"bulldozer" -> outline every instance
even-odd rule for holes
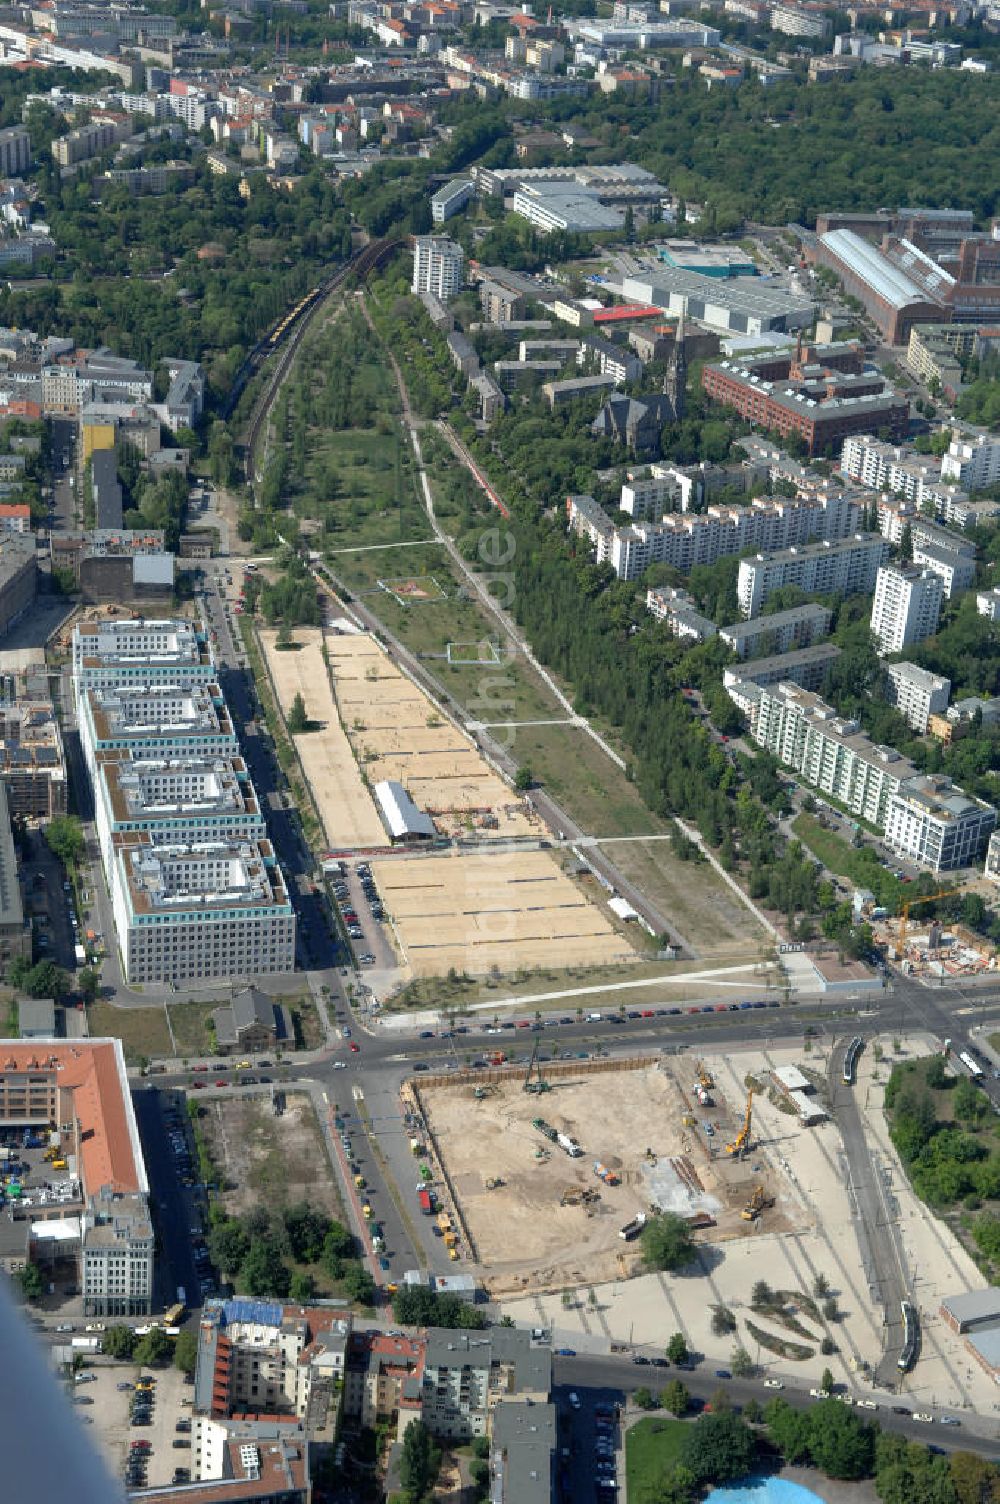
[[[750,1138],[752,1122],[752,1105],[754,1094],[754,1090],[751,1086],[748,1090],[744,1121],[738,1134],[732,1142],[726,1145],[726,1154],[738,1156],[747,1151],[750,1145]]]
[[[759,1184],[754,1187],[748,1202],[741,1211],[741,1218],[752,1223],[764,1209],[774,1205],[774,1198],[767,1195],[764,1185]]]
[[[488,1190],[495,1190],[503,1187],[505,1183],[501,1177],[488,1177],[485,1182],[485,1188]]]

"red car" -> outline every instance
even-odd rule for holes
[[[520,1029],[531,1028],[531,1020],[520,1020],[516,1022],[516,1027]]]
[[[655,1016],[654,1010],[643,1010],[641,1014],[642,1018],[651,1018]]]
[[[193,1072],[207,1072],[209,1068],[207,1064],[198,1064],[191,1067]]]
[[[349,1047],[352,1052],[357,1053],[360,1051],[360,1047],[357,1043],[352,1041]]]
[[[205,1088],[206,1083],[202,1081],[196,1081],[192,1083],[191,1088],[193,1090],[199,1090]]]
[[[214,1083],[216,1087],[224,1087],[229,1084],[225,1079],[217,1079]]]

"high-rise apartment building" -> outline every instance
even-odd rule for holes
[[[29,168],[31,161],[31,149],[29,132],[26,128],[15,126],[0,130],[0,177],[12,178],[22,176]]]
[[[461,246],[446,236],[432,236],[417,236],[414,241],[414,254],[412,290],[415,294],[429,293],[443,303],[457,295],[463,284],[464,253]]]
[[[889,665],[886,672],[887,678],[888,697],[910,726],[921,734],[926,733],[930,717],[943,715],[947,709],[952,684],[948,678],[936,675],[913,663],[901,662]]]
[[[978,859],[996,824],[996,810],[981,801],[971,799],[942,776],[921,776],[907,782],[888,801],[885,833],[886,844],[901,857],[912,860],[934,872],[949,871],[968,866]]]
[[[901,652],[906,646],[920,642],[936,631],[944,593],[944,582],[939,574],[911,565],[887,565],[878,569],[871,618],[871,630],[878,642],[878,653],[885,655]]]
[[[878,570],[889,558],[889,543],[878,534],[858,534],[854,537],[787,548],[741,560],[738,574],[737,591],[741,613],[748,618],[755,617],[772,594],[786,585],[793,585],[810,594],[841,594],[870,593],[874,588]]]

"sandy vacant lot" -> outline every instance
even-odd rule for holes
[[[417,805],[432,815],[442,834],[474,829],[484,835],[512,836],[538,832],[525,805],[487,765],[471,741],[436,710],[432,702],[399,670],[371,637],[356,634],[328,636],[327,649],[343,723],[371,784],[390,778],[401,781]]]
[[[761,1225],[783,1230],[802,1224],[800,1208],[782,1192],[783,1177],[755,1154],[740,1162],[726,1157],[722,1146],[741,1118],[743,1100],[737,1095],[731,1107],[717,1091],[711,1109],[700,1109],[694,1101],[692,1065],[683,1059],[625,1069],[559,1063],[546,1073],[552,1089],[538,1096],[524,1093],[520,1070],[494,1082],[484,1100],[474,1097],[481,1080],[419,1086],[421,1099],[489,1285],[495,1292],[601,1281],[638,1266],[638,1246],[617,1236],[622,1225],[653,1205],[689,1216],[707,1213],[714,1225],[701,1236],[713,1241],[754,1236]],[[763,1182],[774,1203],[757,1225],[749,1224],[739,1216],[755,1184]],[[555,1129],[577,1140],[584,1154],[573,1159],[532,1125],[538,1115]],[[622,1184],[609,1187],[596,1176],[595,1161],[618,1174]],[[720,1124],[714,1140],[705,1135],[701,1123]],[[503,1186],[488,1191],[486,1180],[497,1176]]]
[[[482,974],[494,966],[507,973],[521,967],[587,965],[635,961],[637,953],[564,872],[551,852],[532,849],[509,851],[487,849],[481,852],[455,852],[406,860],[373,861],[372,870],[407,963],[415,976],[446,973],[449,968]]]
[[[209,1141],[212,1155],[230,1187],[221,1197],[228,1215],[242,1214],[261,1202],[284,1205],[306,1200],[334,1216],[344,1216],[313,1105],[309,1095],[287,1093],[285,1113],[276,1118],[268,1096],[219,1097],[203,1103],[199,1127]]]
[[[319,809],[329,845],[336,849],[386,845],[386,832],[359,770],[352,748],[341,722],[321,650],[324,636],[319,628],[297,627],[293,639],[301,646],[296,650],[277,650],[277,631],[261,628],[259,635],[283,713],[287,716],[296,693],[302,694],[307,716],[319,727],[293,737],[305,775]]]

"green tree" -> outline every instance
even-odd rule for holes
[[[810,1454],[815,1465],[832,1478],[855,1479],[868,1476],[872,1470],[874,1458],[874,1431],[872,1427],[860,1421],[852,1409],[833,1399],[817,1402],[808,1413],[810,1422],[809,1439]]]
[[[374,1305],[376,1294],[376,1288],[373,1277],[361,1261],[352,1261],[344,1272],[343,1281],[345,1292],[351,1300],[364,1305]]]
[[[197,1331],[190,1327],[185,1327],[175,1340],[173,1361],[175,1366],[183,1372],[189,1375],[193,1375],[196,1369],[198,1345]]]
[[[690,1355],[688,1345],[682,1332],[675,1332],[669,1339],[666,1349],[666,1356],[670,1362],[680,1365],[687,1362]]]
[[[400,1480],[409,1497],[418,1504],[428,1495],[437,1477],[440,1465],[440,1453],[434,1444],[429,1429],[420,1421],[414,1420],[409,1423],[404,1434],[399,1466]]]
[[[122,1325],[114,1325],[107,1328],[102,1338],[102,1349],[105,1355],[120,1361],[128,1361],[132,1359],[139,1339],[132,1328]]]
[[[249,1240],[245,1229],[237,1219],[230,1218],[213,1226],[209,1233],[208,1242],[213,1261],[227,1277],[234,1277],[239,1270],[249,1252]]]
[[[22,1293],[27,1300],[34,1301],[39,1300],[44,1292],[44,1284],[41,1273],[37,1265],[28,1261],[18,1273],[18,1282]]]
[[[641,1409],[649,1411],[657,1408],[659,1402],[656,1396],[647,1386],[641,1386],[633,1392],[632,1398],[635,1404]]]
[[[775,1398],[765,1407],[764,1416],[771,1442],[791,1465],[808,1460],[810,1453],[810,1440],[811,1432],[808,1412],[794,1408],[785,1401]]]
[[[325,1213],[304,1200],[285,1208],[282,1214],[284,1224],[293,1258],[300,1263],[317,1263],[323,1254],[325,1240],[332,1227],[331,1218]]]
[[[301,1304],[308,1304],[315,1294],[315,1279],[310,1273],[303,1271],[296,1271],[292,1274],[289,1293],[291,1301]]]
[[[713,1306],[711,1321],[712,1335],[721,1336],[737,1331],[737,1322],[735,1316],[730,1309],[722,1305]]]
[[[101,981],[99,972],[94,967],[84,967],[77,975],[77,986],[82,996],[86,1002],[91,1003],[96,999],[100,990]]]
[[[289,732],[293,734],[305,733],[309,726],[309,720],[307,715],[303,698],[300,692],[296,692],[288,714],[287,721]]]
[[[133,1354],[135,1362],[142,1365],[151,1366],[163,1363],[173,1354],[173,1343],[161,1327],[153,1327],[146,1335],[139,1339]]]
[[[731,1411],[703,1415],[686,1429],[681,1445],[679,1461],[690,1473],[696,1484],[725,1483],[745,1476],[751,1471],[756,1455],[756,1442],[754,1436],[740,1418]]]
[[[252,1238],[246,1255],[239,1269],[238,1281],[241,1291],[253,1297],[268,1297],[283,1298],[287,1296],[290,1288],[290,1272],[273,1239],[265,1236]]]
[[[690,1395],[686,1386],[679,1380],[675,1379],[670,1382],[661,1393],[660,1400],[664,1408],[677,1417],[681,1417],[687,1412],[690,1400]]]
[[[331,1220],[324,1238],[321,1255],[322,1266],[333,1279],[340,1279],[343,1275],[345,1263],[355,1254],[355,1240],[349,1231],[341,1224]]]
[[[819,1386],[828,1396],[832,1391],[834,1387],[834,1376],[829,1368],[825,1368],[822,1373]]]
[[[526,791],[531,788],[534,780],[531,767],[527,764],[522,764],[517,771],[514,782],[515,789],[519,791]]]
[[[731,1371],[736,1378],[750,1376],[755,1370],[755,1365],[749,1353],[740,1343],[734,1347],[730,1362]]]
[[[773,1304],[775,1296],[771,1288],[764,1280],[759,1280],[752,1286],[751,1299],[751,1305],[756,1308],[766,1308]]]
[[[695,1257],[695,1245],[690,1227],[683,1218],[672,1212],[649,1218],[643,1229],[641,1239],[643,1261],[652,1268],[672,1272],[689,1266]]]
[[[80,820],[75,815],[61,815],[51,819],[45,830],[46,842],[56,857],[68,868],[72,868],[80,862],[86,850],[86,841]]]

